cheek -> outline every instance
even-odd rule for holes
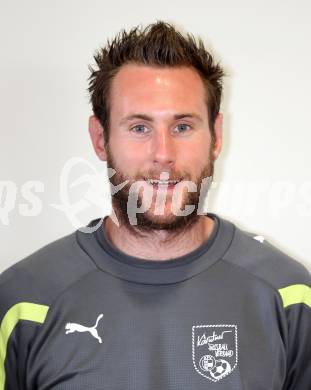
[[[115,162],[118,168],[123,172],[125,172],[130,175],[136,175],[143,168],[146,161],[146,157],[142,149],[141,145],[134,145],[129,142],[122,142],[119,141],[115,142],[111,142],[111,152],[114,157]]]
[[[206,142],[202,141],[202,142],[197,143],[188,148],[184,148],[181,157],[181,161],[184,166],[187,167],[191,168],[195,170],[199,169],[207,164],[209,160],[210,150],[210,144]]]
[[[184,155],[183,159],[181,163],[184,168],[183,170],[188,173],[188,176],[195,180],[197,176],[201,174],[202,169],[206,166],[207,162],[208,161],[206,156],[201,156],[197,154],[193,155],[193,154],[189,155]]]

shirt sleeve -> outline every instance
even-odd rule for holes
[[[13,267],[0,275],[0,390],[26,390],[27,360],[32,341],[36,335],[47,314],[48,306],[39,304],[35,298],[31,288],[33,284],[30,280]]]
[[[311,389],[311,287],[311,283],[307,284],[298,284],[289,286],[279,290],[282,297],[287,323],[288,332],[287,343],[287,365],[285,382],[282,390],[304,390]]]

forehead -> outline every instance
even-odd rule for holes
[[[123,111],[141,109],[177,109],[189,110],[189,108],[200,111],[206,111],[206,96],[204,84],[200,76],[196,70],[190,67],[183,66],[177,67],[162,67],[134,64],[127,64],[122,67],[113,79],[110,92],[111,108]]]

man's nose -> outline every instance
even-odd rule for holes
[[[162,128],[155,131],[154,136],[152,141],[153,161],[156,164],[163,167],[170,166],[174,164],[176,156],[176,141],[173,136],[167,128]]]

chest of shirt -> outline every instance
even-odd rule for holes
[[[270,297],[246,286],[222,285],[218,283],[205,283],[204,278],[198,278],[195,284],[188,282],[179,285],[141,287],[114,280],[102,285],[78,285],[60,296],[49,310],[47,318],[31,348],[28,364],[32,367],[27,376],[27,388],[40,390],[99,389],[149,390],[168,389],[238,389],[249,390],[264,389],[279,390],[278,383],[283,381],[285,362],[285,353],[274,302]]]

